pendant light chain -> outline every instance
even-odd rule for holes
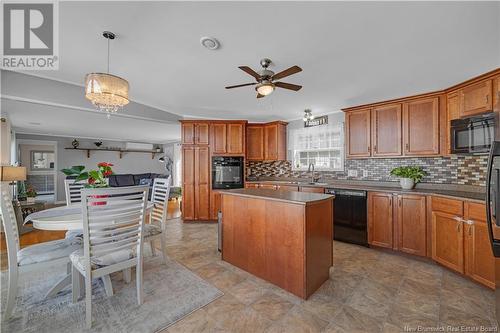
[[[107,73],[109,74],[110,71],[109,70],[110,64],[109,66],[110,62],[110,38],[107,38]]]

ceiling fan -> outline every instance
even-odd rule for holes
[[[260,72],[256,72],[247,66],[239,66],[239,68],[256,79],[257,82],[230,86],[224,88],[229,89],[247,86],[252,86],[256,85],[255,89],[257,92],[257,98],[261,98],[272,93],[276,87],[297,91],[301,89],[303,86],[282,82],[274,82],[291,75],[301,72],[303,70],[298,66],[293,66],[276,74],[267,68],[272,62],[269,58],[264,58],[259,62],[263,69]]]

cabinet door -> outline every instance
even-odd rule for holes
[[[247,126],[246,133],[246,154],[247,160],[255,160],[259,161],[264,160],[264,126]]]
[[[460,116],[463,117],[479,114],[487,112],[492,111],[492,79],[486,80],[465,87],[460,90]]]
[[[264,125],[264,160],[278,160],[278,129],[277,125]]]
[[[432,226],[432,259],[445,266],[458,272],[463,273],[464,271],[463,226],[461,221],[461,217],[451,214],[436,211],[432,211],[432,216],[431,220]]]
[[[193,123],[182,123],[181,127],[182,135],[182,144],[195,144],[195,124]]]
[[[407,102],[403,104],[403,119],[404,155],[410,156],[427,155],[435,155],[439,154],[439,98],[435,97]]]
[[[195,143],[198,144],[209,144],[209,124],[207,123],[197,123],[195,128],[196,130],[196,135],[195,133],[196,138]]]
[[[246,183],[245,186],[245,188],[259,188],[259,184],[257,183]]]
[[[182,171],[183,175],[182,182],[183,187],[182,192],[182,215],[184,220],[195,220],[195,152],[195,147],[183,147],[182,152]]]
[[[265,184],[261,183],[259,186],[259,188],[264,189],[269,189],[276,190],[277,188],[277,186],[273,184]]]
[[[325,193],[325,189],[322,187],[300,187],[300,191],[303,192],[320,193]]]
[[[459,97],[458,92],[452,92],[447,95],[447,113],[446,136],[446,153],[451,155],[451,139],[450,134],[451,124],[451,120],[454,120],[460,118]]]
[[[397,247],[400,251],[416,255],[425,256],[427,244],[426,241],[426,200],[425,196],[419,195],[405,195],[398,195],[398,205],[397,209],[398,213],[398,228],[397,236],[398,242]]]
[[[210,170],[209,166],[210,164],[209,147],[196,147],[195,162],[195,215],[196,219],[203,220],[210,220]]]
[[[244,124],[240,123],[236,123],[232,124],[227,124],[227,153],[232,154],[244,154]]]
[[[388,193],[370,192],[368,195],[368,244],[388,248],[393,248],[393,215],[392,194]]]
[[[213,220],[217,220],[218,216],[218,211],[220,211],[221,207],[221,192],[217,191],[210,191],[210,199],[211,197],[210,206],[210,219]]]
[[[211,123],[212,129],[212,146],[211,146],[213,154],[225,154],[227,150],[226,151],[227,144],[226,140],[227,136],[226,128],[227,128],[226,124],[222,123],[213,123],[212,125]]]
[[[493,83],[493,110],[497,112],[500,112],[500,76],[498,76],[494,78]]]
[[[297,192],[299,191],[299,187],[295,185],[278,185],[277,188],[278,190],[287,191]]]
[[[347,157],[367,157],[371,156],[371,133],[370,126],[371,113],[369,109],[364,110],[346,112],[346,141]]]
[[[372,123],[372,134],[373,156],[400,156],[402,153],[402,125],[401,121],[402,117],[401,104],[393,104],[391,105],[386,105],[374,108],[371,115]]]
[[[464,220],[467,220],[464,225],[465,271],[466,274],[475,280],[493,289],[495,288],[495,269],[494,271],[495,260],[491,248],[486,220],[486,209],[484,204],[465,202],[465,213]]]

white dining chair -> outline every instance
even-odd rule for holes
[[[72,204],[79,203],[81,202],[81,191],[83,187],[84,189],[84,183],[80,182],[75,182],[75,180],[73,179],[65,179],[64,182],[65,187],[66,205],[68,206]]]
[[[68,274],[71,267],[69,257],[70,254],[82,247],[82,241],[78,239],[63,239],[46,242],[20,248],[18,228],[10,195],[8,189],[2,183],[1,188],[1,201],[0,199],[2,222],[6,239],[8,263],[7,301],[3,315],[5,319],[10,318],[16,302],[19,274],[24,274],[36,271],[49,270],[56,265],[62,265],[67,264],[68,270]],[[47,292],[46,298],[51,296],[69,282],[70,275],[63,278]]]
[[[156,239],[160,239],[163,258],[165,263],[167,262],[166,241],[165,237],[166,233],[166,225],[168,202],[170,190],[171,176],[167,178],[155,178],[154,180],[151,199],[154,205],[150,215],[149,223],[145,225],[145,242],[149,243],[153,256],[155,255],[154,242]]]
[[[92,321],[91,305],[92,291],[91,285],[92,279],[107,276],[114,272],[123,271],[126,282],[130,282],[130,272],[132,267],[136,267],[136,276],[137,298],[139,306],[143,303],[142,276],[143,254],[143,239],[148,190],[148,186],[132,186],[130,187],[87,189],[82,189],[82,210],[84,239],[83,244],[83,250],[74,251],[70,256],[72,264],[72,290],[73,302],[77,301],[80,290],[81,276],[83,276],[85,287],[86,325],[90,329]]]

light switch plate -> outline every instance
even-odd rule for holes
[[[358,175],[358,171],[356,170],[348,170],[348,176],[351,177],[357,177]]]

